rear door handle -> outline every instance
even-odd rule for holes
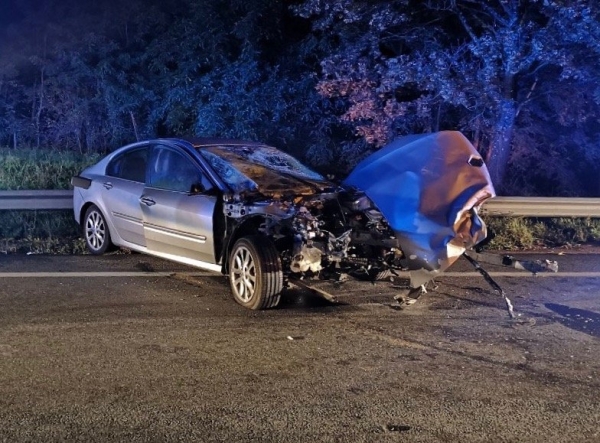
[[[103,186],[108,190],[110,190],[113,186],[114,185],[110,182],[107,182],[103,183]]]
[[[143,203],[148,206],[151,206],[156,204],[156,202],[152,199],[148,197],[141,197],[140,200]]]

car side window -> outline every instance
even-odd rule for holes
[[[172,149],[160,146],[154,147],[149,165],[149,169],[148,186],[167,190],[190,193],[207,192],[212,186],[209,181],[200,170],[191,160],[184,155]]]
[[[132,181],[144,183],[147,163],[147,148],[143,148],[130,150],[114,158],[108,165],[106,171],[106,175]]]

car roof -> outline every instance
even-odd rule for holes
[[[252,146],[262,146],[266,145],[263,143],[252,141],[248,141],[236,139],[214,138],[190,137],[184,137],[181,139],[190,143],[196,148],[200,148],[212,146],[220,146],[224,145],[229,146],[243,146],[247,147]]]

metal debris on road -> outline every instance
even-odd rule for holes
[[[512,304],[510,300],[507,296],[505,292],[493,279],[486,270],[482,268],[480,264],[473,258],[466,253],[462,254],[484,278],[488,284],[500,294],[503,298],[506,304],[507,310],[511,319],[515,319],[517,317],[514,312]]]
[[[289,281],[289,283],[298,287],[309,291],[323,298],[332,303],[337,303],[337,297],[334,295],[324,290],[308,284],[303,281],[294,279]]]

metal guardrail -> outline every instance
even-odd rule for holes
[[[0,191],[0,210],[48,210],[73,209],[72,198],[73,200],[73,190],[23,190],[21,191]]]
[[[585,217],[600,218],[600,198],[574,198],[552,197],[496,197],[485,203],[482,208],[482,212],[494,216],[555,217]]]
[[[492,216],[554,217],[593,217],[600,218],[600,198],[572,198],[550,197],[497,197],[490,200],[483,205],[483,213]],[[72,209],[73,190],[27,190],[23,191],[0,191],[0,210],[47,210]]]

